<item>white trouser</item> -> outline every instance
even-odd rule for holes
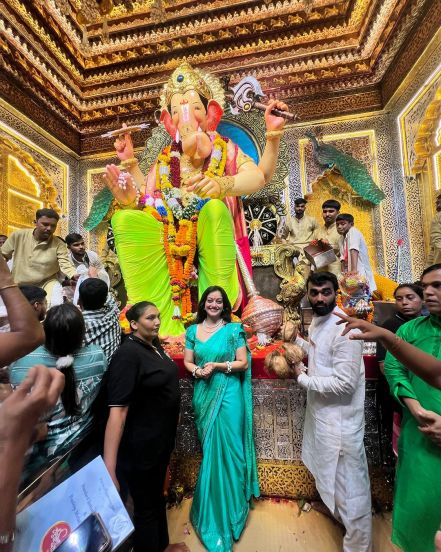
[[[335,483],[335,517],[341,521],[346,529],[346,533],[343,540],[343,552],[372,552],[372,515],[370,507],[367,509],[367,501],[370,506],[370,487],[367,482],[365,497],[360,497],[360,503],[364,505],[356,515],[353,501],[358,500],[354,497],[349,499],[351,483],[354,477],[360,477],[360,473],[351,473],[351,461],[345,454],[339,457],[336,474]],[[352,502],[351,506],[348,505]]]

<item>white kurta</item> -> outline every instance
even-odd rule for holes
[[[298,379],[298,383],[307,390],[307,402],[303,435],[302,460],[314,477],[317,489],[323,501],[332,513],[342,518],[344,525],[357,526],[352,520],[364,518],[362,531],[364,535],[355,548],[346,545],[344,550],[369,550],[371,500],[368,470],[364,444],[364,430],[365,374],[362,354],[363,342],[351,340],[346,336],[341,336],[343,326],[336,326],[337,318],[331,314],[325,316],[314,315],[309,332],[309,343],[298,337],[296,342],[308,352],[308,374],[301,374]],[[344,312],[337,308],[336,312]]]
[[[72,296],[68,297],[76,305],[78,304],[79,292],[79,288],[82,282],[88,278],[89,278],[88,272],[90,267],[96,268],[98,272],[97,277],[105,282],[108,288],[110,288],[110,278],[98,254],[90,250],[86,251],[89,261],[90,262],[81,262],[76,259],[70,251],[69,252],[71,260],[76,269],[76,273],[80,275],[73,292]]]
[[[342,260],[344,260],[345,252],[347,250],[347,270],[350,272],[354,270],[351,265],[350,250],[352,249],[358,251],[358,257],[357,272],[361,275],[365,276],[371,293],[376,290],[376,284],[372,269],[371,270],[368,248],[362,233],[356,227],[351,227],[345,236],[340,236],[340,255]]]

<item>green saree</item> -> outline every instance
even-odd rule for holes
[[[392,542],[407,552],[434,552],[434,536],[441,523],[441,447],[434,444],[427,435],[419,431],[417,422],[403,402],[403,416],[398,447],[398,460],[394,498]],[[441,391],[432,387],[408,370],[388,352],[385,361],[385,374],[393,396],[400,402],[406,397],[418,400],[423,408],[441,415]],[[441,360],[441,318],[432,315],[428,317],[420,317],[401,326],[395,335]]]
[[[251,356],[248,353],[248,367],[247,371],[228,374],[216,371],[209,380],[200,379],[195,381],[193,404],[196,425],[203,452],[202,461],[194,494],[191,512],[191,521],[201,541],[209,552],[228,552],[232,550],[233,542],[239,539],[245,525],[249,510],[251,496],[259,496],[259,491],[253,433],[252,418]],[[205,342],[199,340],[196,335],[197,325],[193,325],[187,330],[185,347],[194,351],[195,363],[201,366],[208,362],[217,362],[234,361],[237,348],[246,346],[246,336],[241,324],[229,323],[219,330]]]

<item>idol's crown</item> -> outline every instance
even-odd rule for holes
[[[195,90],[202,96],[208,100],[214,99],[223,107],[225,95],[222,85],[218,78],[197,68],[193,68],[189,63],[185,61],[175,69],[167,83],[164,86],[161,96],[161,107],[166,110],[171,102],[172,96],[177,93],[183,94],[190,90]]]

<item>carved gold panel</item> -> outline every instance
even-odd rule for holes
[[[36,197],[27,196],[9,188],[7,191],[8,197],[7,203],[8,215],[8,235],[12,230],[12,228],[32,227],[36,211],[44,206],[43,202]]]
[[[9,234],[15,230],[21,228],[32,227],[36,210],[47,206],[59,211],[56,201],[57,193],[52,181],[42,166],[36,162],[30,153],[20,148],[18,144],[4,136],[0,136],[0,232]]]

